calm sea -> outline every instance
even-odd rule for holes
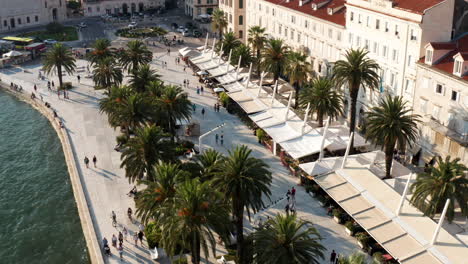
[[[90,263],[76,205],[73,196],[71,184],[60,142],[55,132],[46,118],[24,102],[18,101],[10,95],[0,90],[0,263],[49,263],[53,264],[76,263]]]

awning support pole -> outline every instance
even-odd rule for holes
[[[400,201],[399,205],[396,212],[396,215],[399,216],[401,212],[401,210],[404,204],[404,202],[406,198],[407,192],[409,188],[410,182],[413,176],[413,173],[411,173],[408,178],[406,184],[401,198]]]
[[[443,224],[448,207],[450,203],[450,199],[447,199],[446,203],[445,204],[444,208],[441,215],[436,229],[434,233],[433,237],[431,241],[431,245],[434,245],[436,242],[438,235]]]
[[[204,54],[206,51],[206,49],[208,45],[209,33],[207,33],[204,47],[203,52]]]
[[[310,110],[310,103],[308,103],[307,106],[304,119],[303,124],[301,130],[301,135],[304,135],[305,129],[307,122]]]
[[[348,157],[351,146],[351,142],[354,137],[354,133],[353,131],[350,135],[348,144],[346,150],[343,160],[341,167],[341,169],[344,169],[346,164],[347,157]]]
[[[284,118],[284,122],[286,122],[288,119],[288,115],[290,110],[292,98],[292,91],[289,96],[287,108],[286,113]]]
[[[272,108],[274,103],[276,93],[278,84],[278,81],[276,81],[275,84],[273,91],[272,98],[270,106],[270,108]]]
[[[239,59],[236,72],[236,78],[235,78],[237,82],[238,78],[238,75],[240,70],[240,66],[242,58],[242,56],[239,56]]]
[[[226,73],[229,72],[230,67],[231,65],[230,64],[232,52],[232,48],[229,53],[229,55],[227,63],[227,69]]]
[[[252,69],[252,63],[251,63],[249,68],[249,72],[246,84],[245,85],[245,89],[249,89],[248,88],[250,81]]]
[[[275,143],[277,142],[273,140],[273,155],[276,156],[276,152],[277,146],[276,146],[277,144]]]
[[[211,55],[211,58],[212,60],[215,53],[215,50],[216,38],[214,38],[213,41],[213,43]]]
[[[262,72],[261,75],[260,83],[259,85],[259,89],[257,97],[259,97],[261,92],[262,92],[263,89],[262,89],[264,74],[264,72]]]
[[[326,139],[326,137],[328,129],[331,119],[329,116],[326,125],[324,129],[322,141],[321,140],[320,152],[318,160],[319,162],[323,159],[324,153],[324,146]]]
[[[220,64],[222,55],[223,55],[223,47],[224,43],[221,44],[221,49],[220,49],[219,53],[218,66]]]

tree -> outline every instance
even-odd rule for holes
[[[297,108],[299,99],[299,93],[301,86],[303,82],[307,81],[309,75],[312,69],[311,63],[307,61],[307,55],[299,52],[290,52],[288,55],[287,63],[285,66],[285,72],[288,76],[290,80],[291,85],[293,85],[295,89],[295,108]]]
[[[103,60],[107,58],[112,57],[114,53],[113,53],[111,49],[110,50],[111,42],[107,39],[97,39],[93,45],[94,50],[89,53],[88,58],[90,59],[91,65],[98,63]]]
[[[257,73],[260,74],[261,51],[261,50],[264,46],[266,41],[265,32],[266,29],[259,26],[252,26],[248,31],[248,43],[253,46],[252,47],[252,48],[256,53]]]
[[[468,169],[465,164],[460,164],[460,159],[458,158],[451,160],[450,155],[443,160],[440,156],[437,160],[437,166],[432,166],[425,172],[418,174],[416,181],[411,187],[411,190],[413,194],[411,201],[416,207],[421,209],[425,214],[432,217],[437,213],[441,212],[448,198],[450,202],[447,213],[447,217],[450,223],[454,219],[455,211],[455,202],[457,202],[464,217],[468,216],[468,180],[465,175],[467,173]]]
[[[222,154],[217,151],[213,149],[208,149],[201,154],[195,157],[195,161],[199,169],[199,173],[201,180],[211,180],[217,173],[221,173],[223,171],[222,166],[224,158]]]
[[[192,103],[188,98],[188,94],[182,90],[180,86],[167,85],[162,92],[161,96],[155,99],[156,117],[154,118],[156,122],[164,128],[167,132],[171,133],[173,139],[175,135],[175,129],[177,120],[189,120],[191,116],[192,112]]]
[[[222,53],[227,56],[230,52],[231,50],[233,51],[243,43],[238,39],[237,38],[233,32],[229,32],[225,34],[224,33],[223,39],[217,45],[219,50],[222,45],[223,48]]]
[[[136,213],[145,225],[150,221],[159,219],[160,213],[166,202],[170,201],[174,197],[176,190],[176,184],[182,182],[186,173],[180,169],[179,165],[171,163],[165,163],[161,161],[152,167],[153,173],[152,171],[153,178],[152,180],[142,181],[141,184],[148,186],[139,193],[136,199]]]
[[[101,88],[107,89],[110,93],[110,88],[115,85],[116,86],[120,85],[123,79],[123,75],[122,70],[112,57],[107,57],[102,59],[98,63],[93,65],[93,80],[96,89]]]
[[[374,89],[378,87],[380,78],[377,72],[380,68],[378,64],[373,60],[367,57],[368,52],[363,49],[356,49],[358,50],[351,49],[346,52],[345,60],[340,60],[335,63],[333,76],[335,83],[339,86],[347,84],[349,90],[349,94],[351,102],[350,119],[350,133],[355,132],[356,110],[357,99],[360,87],[364,88]],[[354,153],[354,139],[351,139],[351,153]]]
[[[317,118],[319,127],[322,127],[323,125],[324,116],[326,115],[332,118],[332,119],[336,119],[342,112],[342,108],[343,98],[341,94],[334,88],[334,84],[331,79],[323,78],[317,78],[304,87],[300,94],[299,103],[304,109],[309,103],[310,105],[311,113],[316,113]]]
[[[266,45],[262,53],[262,59],[261,64],[265,71],[272,73],[274,78],[274,83],[278,80],[281,73],[283,72],[284,68],[288,63],[288,55],[290,51],[288,46],[284,44],[283,39],[269,39],[266,43]]]
[[[42,69],[46,74],[50,74],[56,70],[59,81],[59,87],[63,89],[63,70],[70,75],[73,73],[76,67],[75,63],[75,59],[72,54],[70,49],[69,49],[61,43],[56,43],[45,55],[43,62],[43,66]]]
[[[265,227],[258,230],[253,234],[254,242],[254,259],[256,263],[289,264],[312,263],[318,264],[324,259],[324,255],[325,247],[320,243],[321,237],[317,229],[313,227],[311,222],[298,220],[295,214],[288,214],[284,215],[278,214],[275,218],[271,219],[265,223]]]
[[[254,213],[264,206],[262,195],[269,197],[271,193],[269,187],[272,181],[272,177],[267,164],[260,159],[251,156],[251,150],[245,145],[236,147],[233,151],[229,151],[229,156],[225,158],[222,166],[223,171],[213,177],[213,185],[228,198],[232,206],[232,212],[234,219],[237,232],[237,258],[241,264],[245,263],[243,224],[244,211],[247,211],[249,218],[251,210]]]
[[[151,113],[150,104],[149,100],[140,94],[130,94],[127,99],[121,102],[112,114],[114,119],[112,120],[120,126],[124,126],[128,138],[131,131],[144,125],[151,119]]]
[[[212,14],[212,27],[214,31],[218,31],[219,37],[220,38],[222,38],[223,34],[223,32],[226,28],[228,24],[228,22],[226,16],[227,16],[222,9],[215,9]]]
[[[135,137],[130,138],[124,146],[124,149],[121,155],[121,168],[125,167],[126,175],[129,179],[129,182],[132,182],[143,179],[146,173],[147,180],[154,181],[154,177],[152,168],[159,160],[166,161],[171,160],[173,153],[173,147],[167,139],[169,135],[163,132],[161,128],[154,125],[147,125],[147,126],[135,129]]]
[[[240,45],[233,50],[231,60],[231,64],[236,65],[238,64],[239,60],[241,58],[241,62],[240,67],[248,67],[253,61],[253,57],[252,57],[250,48],[244,44],[241,43]]]
[[[192,263],[197,264],[201,262],[201,250],[207,258],[209,255],[209,247],[211,247],[213,256],[215,255],[216,243],[214,232],[225,238],[225,236],[229,219],[228,207],[223,198],[223,194],[212,189],[209,182],[202,183],[197,179],[192,179],[184,182],[177,186],[175,195],[171,202],[167,205],[158,219],[157,224],[161,227],[162,233],[162,244],[167,253],[171,256],[177,254],[177,246],[180,245],[184,248],[190,249]]]
[[[381,146],[385,153],[386,174],[386,178],[391,178],[391,170],[393,159],[393,152],[397,143],[401,146],[403,146],[407,143],[411,145],[418,138],[418,133],[417,124],[420,116],[411,114],[412,110],[410,107],[406,107],[406,102],[404,102],[402,97],[393,97],[389,95],[381,100],[378,106],[374,107],[368,112],[366,113],[367,123],[367,127],[365,137],[374,143]]]
[[[112,86],[109,91],[106,92],[106,97],[100,99],[99,104],[100,112],[107,114],[110,125],[114,128],[121,125],[119,117],[119,112],[120,110],[133,92],[129,87],[125,86]]]
[[[146,87],[149,83],[154,81],[158,81],[160,77],[161,76],[157,74],[155,70],[151,69],[150,65],[148,64],[144,64],[139,66],[135,70],[134,69],[130,75],[130,84],[131,86],[136,92],[141,93],[146,91]]]
[[[122,66],[130,73],[137,69],[141,64],[147,64],[152,61],[152,52],[146,47],[142,41],[137,40],[133,40],[127,43],[127,48],[123,51],[120,54],[119,60]]]

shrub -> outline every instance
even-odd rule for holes
[[[222,107],[227,107],[227,106],[229,103],[229,96],[226,94],[228,93],[222,92],[219,96],[221,104],[224,106]]]
[[[126,135],[124,134],[122,134],[116,137],[116,139],[117,143],[122,145],[127,143],[128,139]]]
[[[373,261],[377,264],[381,264],[385,263],[385,260],[384,260],[382,252],[376,252],[372,255]]]
[[[161,231],[158,227],[155,222],[150,222],[145,228],[145,236],[146,236],[149,248],[159,247],[158,246],[159,242],[161,238]]]
[[[363,244],[364,246],[368,246],[366,245],[368,244],[370,240],[370,235],[365,232],[358,232],[355,236],[357,240]]]
[[[333,216],[341,219],[343,215],[343,214],[342,210],[337,208],[338,209],[334,209],[333,212]]]
[[[356,228],[356,227],[353,221],[348,221],[345,223],[345,227],[349,230],[352,232],[350,233],[354,233],[354,232]]]
[[[188,264],[187,258],[183,256],[183,257],[180,258],[172,262],[175,264]]]
[[[259,128],[256,131],[256,135],[259,143],[260,143],[265,140],[267,136],[264,130]]]
[[[64,31],[64,26],[61,24],[57,22],[52,22],[48,24],[47,23],[46,30],[47,32],[52,33],[60,33]]]

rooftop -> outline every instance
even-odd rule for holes
[[[420,14],[424,14],[426,10],[441,3],[447,1],[445,0],[393,0],[394,5],[393,7],[395,8],[404,10],[410,12]]]

